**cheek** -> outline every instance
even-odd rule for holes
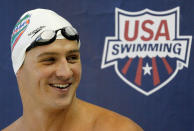
[[[47,80],[50,76],[51,77],[53,73],[54,72],[52,67],[40,67],[42,68],[38,68],[40,69],[35,72],[37,72],[37,76],[38,76],[40,80],[45,80],[43,79]]]
[[[21,89],[21,94],[22,96],[26,96],[28,94],[33,94],[37,88],[35,87],[38,87],[39,83],[38,80],[39,82],[39,77],[37,73],[34,69],[32,65],[31,68],[27,68],[25,65],[21,70],[19,76],[17,77],[19,86]],[[29,65],[28,67],[30,67]]]
[[[72,68],[73,73],[77,80],[78,78],[80,80],[81,79],[81,75],[82,71],[81,64],[75,64],[77,65],[73,65]]]
[[[28,83],[26,84],[31,84],[33,86],[38,86],[45,81],[45,78],[48,78],[51,71],[52,70],[44,67],[37,66],[35,65],[36,66],[31,66],[31,68],[26,69],[24,73],[23,74],[23,79],[26,79],[24,80]]]

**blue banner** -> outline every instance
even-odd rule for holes
[[[123,115],[133,120],[146,131],[194,131],[194,48],[193,42],[194,28],[194,15],[193,0],[110,0],[100,0],[96,1],[88,0],[74,0],[70,1],[64,0],[36,0],[32,1],[20,0],[7,0],[0,3],[0,13],[1,19],[0,23],[2,32],[0,32],[1,39],[0,48],[1,55],[0,58],[0,80],[1,84],[0,91],[0,129],[4,128],[19,118],[22,114],[22,105],[15,75],[13,71],[11,59],[11,37],[12,31],[19,17],[25,12],[32,9],[39,8],[51,9],[71,22],[73,26],[77,29],[80,35],[81,45],[82,77],[81,82],[77,91],[77,96],[81,99],[108,109]]]

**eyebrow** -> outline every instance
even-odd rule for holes
[[[68,54],[69,53],[78,53],[76,52],[80,53],[80,50],[79,49],[73,49],[75,50],[70,50],[66,53]]]
[[[38,57],[42,57],[52,55],[58,55],[58,53],[54,52],[46,52],[39,54]],[[77,53],[78,52],[79,54],[80,50],[78,49],[73,49],[75,50],[70,50],[65,54]]]

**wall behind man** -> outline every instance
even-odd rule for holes
[[[101,65],[105,39],[106,36],[115,36],[115,9],[116,7],[127,11],[136,12],[147,8],[156,11],[164,11],[180,6],[180,35],[194,35],[194,19],[193,10],[194,0],[120,0],[73,0],[69,1],[65,0],[13,0],[2,0],[0,6],[0,28],[1,26],[0,36],[1,40],[0,45],[0,80],[1,84],[0,91],[0,129],[5,127],[17,119],[22,113],[22,106],[17,86],[16,79],[13,72],[10,54],[10,38],[12,30],[18,19],[25,11],[37,8],[45,8],[53,10],[69,20],[76,28],[79,31],[81,39],[81,54],[83,69],[82,79],[77,93],[78,97],[89,102],[99,105],[129,117],[143,127],[145,131],[193,131],[194,129],[193,123],[194,123],[194,73],[194,47],[192,44],[190,55],[189,64],[188,68],[183,68],[171,81],[158,91],[148,96],[145,95],[139,92],[128,85],[117,75],[113,66],[101,70]]]

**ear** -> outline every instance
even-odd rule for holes
[[[21,73],[21,67],[16,73],[16,77],[19,78]]]
[[[23,63],[16,73],[17,74],[15,74],[17,78],[19,78],[21,74],[24,62]]]

